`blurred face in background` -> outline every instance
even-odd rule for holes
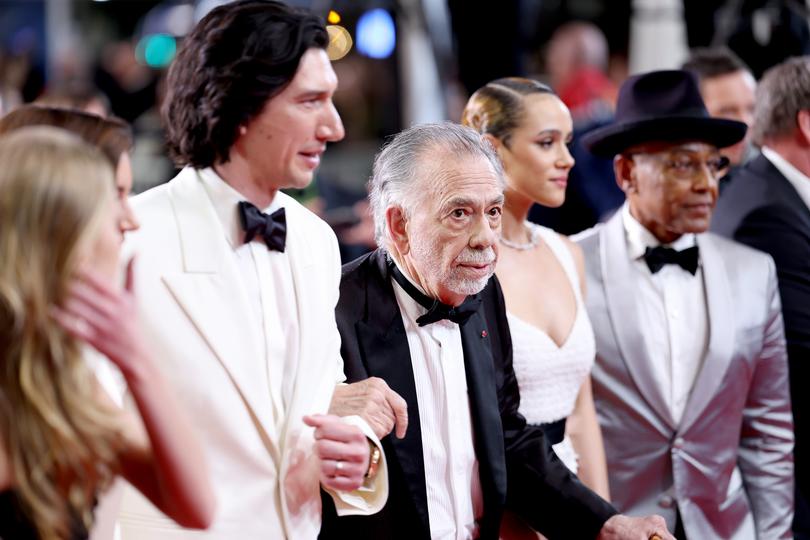
[[[711,116],[739,121],[745,123],[750,128],[753,122],[753,117],[755,102],[756,81],[750,73],[744,70],[734,72],[714,77],[703,79],[700,84],[700,90],[707,109]],[[732,165],[742,164],[748,144],[748,137],[742,141],[722,150],[722,154],[729,158]]]
[[[86,256],[89,266],[109,279],[111,283],[117,283],[116,278],[119,266],[118,264],[125,231],[121,229],[122,212],[119,200],[111,191],[102,198],[101,203],[102,207],[99,211],[98,222],[95,229],[95,234],[89,246],[89,251]]]
[[[133,173],[129,153],[125,151],[120,156],[115,174],[115,179],[116,197],[119,207],[119,216],[116,226],[122,234],[131,231],[137,230],[140,226],[129,203],[129,198],[133,184]]]
[[[571,116],[567,107],[554,94],[538,94],[527,95],[523,100],[524,112],[521,123],[511,134],[507,144],[491,139],[497,149],[503,163],[507,178],[508,190],[513,194],[548,207],[558,207],[564,203],[569,173],[575,162],[568,149],[573,129]]]

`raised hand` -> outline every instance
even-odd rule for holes
[[[320,481],[323,486],[337,491],[353,491],[362,486],[369,463],[369,445],[365,436],[359,428],[345,423],[338,416],[317,414],[303,417],[303,421],[307,425],[315,428],[315,451],[321,462],[320,471]]]
[[[126,278],[123,290],[117,290],[106,277],[90,269],[82,269],[69,287],[67,296],[62,306],[53,306],[51,315],[65,330],[80,340],[89,344],[116,364],[127,379],[145,358],[144,342],[139,323],[134,295],[133,270],[133,260],[129,260],[126,270]]]
[[[389,434],[396,425],[396,436],[401,439],[405,436],[408,423],[407,404],[404,399],[391,389],[383,379],[372,377],[361,381],[350,384],[337,386],[333,395],[328,413],[339,416],[357,415],[365,420],[380,439]]]

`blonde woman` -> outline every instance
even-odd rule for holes
[[[139,330],[130,278],[123,289],[113,286],[122,238],[118,223],[121,210],[114,193],[112,168],[99,151],[60,129],[32,126],[0,138],[0,277],[0,531],[0,538],[57,540],[86,538],[96,500],[116,475],[122,475],[172,518],[187,527],[204,528],[212,520],[214,506],[203,457],[187,422],[149,355]],[[117,408],[99,385],[83,357],[88,344],[116,364],[126,380],[140,414],[140,419]]]
[[[479,131],[492,143],[502,160],[507,179],[497,275],[504,292],[514,350],[514,367],[521,394],[520,411],[530,424],[543,424],[557,456],[590,488],[606,499],[609,495],[604,449],[592,398],[590,372],[595,356],[594,336],[584,304],[584,263],[581,251],[573,242],[549,229],[527,222],[528,212],[534,203],[556,208],[564,202],[568,174],[575,163],[566,146],[572,136],[572,120],[568,109],[548,87],[530,79],[506,78],[492,81],[474,93],[464,110],[462,123]],[[513,523],[505,519],[504,537],[519,538]]]

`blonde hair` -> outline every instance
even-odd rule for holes
[[[476,91],[469,99],[462,114],[461,124],[470,127],[482,134],[489,134],[500,140],[505,146],[509,147],[510,138],[512,133],[521,123],[525,114],[524,97],[533,94],[546,94],[557,96],[549,87],[535,80],[517,77],[508,77],[491,81]]]
[[[77,524],[89,527],[97,493],[108,485],[118,468],[117,461],[121,442],[111,412],[99,406],[97,381],[83,360],[79,343],[56,325],[49,314],[52,306],[61,304],[86,247],[92,243],[102,226],[109,226],[102,218],[108,198],[112,198],[113,170],[99,151],[66,132],[52,127],[28,127],[0,138],[0,322],[0,434],[0,442],[10,464],[12,485],[28,518],[34,523],[42,540],[68,538]]]

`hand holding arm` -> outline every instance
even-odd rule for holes
[[[396,427],[396,437],[402,439],[405,435],[408,423],[407,403],[381,379],[376,377],[372,377],[355,383],[338,385],[335,389],[329,409],[329,414],[339,416],[357,415],[364,419],[380,439],[389,434]]]

